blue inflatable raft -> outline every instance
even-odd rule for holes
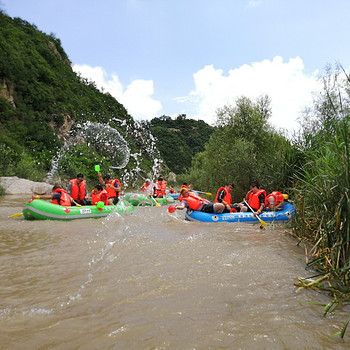
[[[194,211],[189,208],[186,212],[186,219],[191,221],[210,222],[238,222],[255,223],[259,223],[259,220],[255,217],[253,213],[249,212],[235,213],[211,214],[198,211]],[[289,203],[284,203],[281,211],[271,211],[262,212],[259,216],[262,220],[268,223],[273,222],[285,222],[291,219],[295,212],[295,208],[293,204]]]

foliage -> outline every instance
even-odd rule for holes
[[[193,160],[191,170],[188,176],[188,182],[194,183],[196,188],[204,189],[215,193],[219,187],[228,182],[233,182],[235,186],[233,197],[240,202],[252,181],[258,181],[266,191],[280,190],[285,191],[290,183],[288,176],[288,168],[285,164],[285,158],[292,148],[288,141],[269,126],[268,119],[271,113],[270,108],[270,102],[267,96],[259,97],[255,102],[245,97],[237,98],[235,106],[228,105],[218,110],[217,115],[217,128],[211,136],[204,152],[196,155]]]
[[[192,159],[195,154],[204,150],[205,145],[208,141],[210,136],[215,129],[201,120],[197,121],[191,119],[187,119],[186,115],[182,114],[173,119],[167,116],[163,116],[159,118],[155,118],[151,120],[149,126],[152,133],[156,139],[156,145],[169,170],[177,174],[183,173],[190,168]]]

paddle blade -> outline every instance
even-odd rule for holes
[[[95,165],[95,170],[96,172],[100,172],[100,165]]]
[[[267,226],[267,223],[264,221],[258,216],[257,217],[262,226]]]
[[[17,214],[10,215],[9,218],[15,217],[19,217],[23,215],[22,213],[15,213]]]
[[[176,206],[170,205],[168,208],[168,212],[170,213],[174,213],[176,209]]]

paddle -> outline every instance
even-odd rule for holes
[[[152,197],[150,197],[155,204],[156,206],[160,207],[161,206],[156,200],[156,199],[151,196]]]
[[[15,213],[17,214],[10,215],[9,218],[15,217],[19,217],[23,215],[23,213]]]
[[[76,204],[75,205],[78,207],[80,207],[82,206],[78,203],[73,199],[72,198],[72,202]]]
[[[95,165],[95,168],[94,168],[96,172],[100,172],[100,165]]]
[[[177,205],[173,206],[175,205],[170,205],[168,208],[168,212],[170,213],[174,213],[177,207]]]
[[[266,226],[268,224],[260,218],[259,215],[255,214],[257,215],[255,215],[261,224],[262,226]],[[246,200],[244,200],[245,204],[249,207],[252,212],[254,212],[254,211],[251,207]]]
[[[213,193],[200,191],[196,190],[192,190],[195,192],[201,193],[205,194],[209,196],[212,196],[212,194]]]

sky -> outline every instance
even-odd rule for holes
[[[53,34],[59,39],[72,64],[73,69],[84,77],[93,80],[101,91],[108,92],[118,100],[136,120],[147,120],[164,115],[174,117],[180,114],[186,114],[187,118],[201,119],[211,125],[215,125],[217,109],[229,105],[234,106],[237,98],[245,96],[253,100],[262,95],[268,95],[271,100],[272,116],[269,121],[277,129],[284,129],[290,132],[296,131],[299,127],[298,119],[305,107],[311,106],[314,94],[322,90],[321,78],[327,65],[341,64],[347,70],[350,65],[350,52],[348,45],[350,1],[346,0],[126,0],[0,0],[0,9],[11,17],[18,17],[29,22],[46,34]]]

